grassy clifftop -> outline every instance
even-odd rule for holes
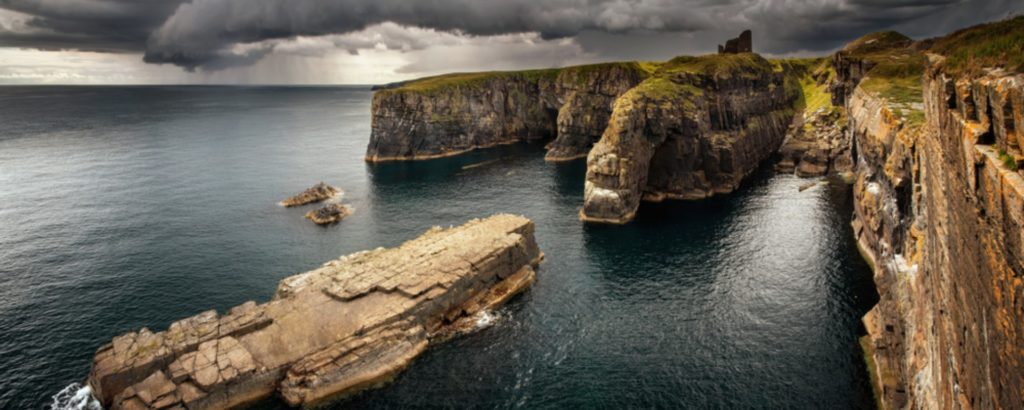
[[[645,77],[653,74],[660,64],[653,62],[611,62],[558,68],[514,71],[498,71],[463,73],[455,73],[423,78],[393,85],[380,90],[386,93],[401,93],[406,92],[429,93],[460,89],[469,89],[486,84],[491,81],[502,80],[520,80],[530,82],[535,82],[545,79],[554,81],[561,75],[568,75],[578,79],[604,71],[610,71],[614,70],[635,72]]]
[[[973,74],[986,67],[998,67],[1013,72],[1024,72],[1024,16],[1019,16],[1009,19],[967,28],[935,40],[929,50],[946,57],[945,67],[948,72],[954,74]]]

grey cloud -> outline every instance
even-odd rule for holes
[[[196,0],[182,6],[151,36],[145,58],[148,62],[171,63],[188,68],[193,68],[233,54],[232,47],[237,44],[297,36],[312,36],[360,31],[370,25],[387,22],[480,36],[537,31],[545,39],[572,36],[587,28],[619,33],[640,30],[663,31],[695,31],[709,27],[711,23],[700,10],[680,7],[678,3],[662,0],[615,0],[611,1],[559,0],[532,2],[525,0],[488,1],[480,0],[409,1],[405,0],[356,0],[345,2],[326,0]]]
[[[74,49],[113,52],[137,52],[144,49],[149,34],[164,22],[184,0],[0,0],[0,8],[27,15],[28,19],[20,31],[0,28],[0,46],[48,49]]]
[[[643,58],[664,59],[676,54],[712,51],[716,44],[746,28],[754,29],[756,50],[774,55],[798,52],[826,52],[871,31],[894,29],[920,39],[1024,10],[1021,0],[545,0],[129,0],[0,0],[0,8],[24,14],[29,19],[20,27],[0,27],[0,47],[142,52],[146,62],[173,64],[191,70],[198,68],[209,71],[252,64],[273,52],[281,40],[304,36],[331,36],[334,47],[353,52],[382,45],[390,49],[419,50],[467,37],[536,32],[540,39],[573,38],[588,56],[605,59]],[[409,26],[433,31],[433,35],[421,35]],[[313,49],[292,52],[320,52]]]

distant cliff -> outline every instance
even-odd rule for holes
[[[374,96],[372,106],[372,132],[366,155],[368,162],[425,159],[454,155],[474,149],[529,140],[551,140],[547,159],[563,160],[583,157],[605,129],[614,99],[648,77],[652,69],[650,65],[641,63],[608,63],[556,69],[521,71],[454,74],[427,78],[379,88]]]

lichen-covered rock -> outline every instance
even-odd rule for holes
[[[798,91],[785,86],[786,71],[757,55],[746,53],[677,58],[661,66],[654,75],[616,100],[615,107],[607,129],[589,155],[581,219],[588,222],[625,223],[633,218],[642,199],[657,201],[664,199],[697,199],[735,190],[743,179],[778,148],[794,113],[793,106]]]
[[[322,201],[326,200],[341,194],[341,190],[333,186],[321,182],[313,186],[294,196],[287,198],[280,203],[286,207],[294,207]]]
[[[554,139],[549,145],[549,160],[557,161],[582,157],[601,134],[606,124],[613,100],[648,76],[650,68],[638,63],[606,63],[557,69],[504,72],[454,74],[417,80],[380,88],[374,95],[372,106],[372,130],[366,156],[368,162],[427,159],[455,155],[474,149],[523,141]]]
[[[407,366],[432,342],[444,341],[453,334],[466,330],[474,315],[500,305],[532,284],[541,255],[533,236],[534,224],[524,217],[499,215],[447,229],[436,228],[396,248],[360,252],[327,263],[321,268],[281,280],[274,299],[262,304],[247,302],[220,316],[213,310],[174,323],[165,332],[153,333],[146,329],[120,336],[98,350],[87,382],[96,396],[109,409],[161,409],[166,408],[219,409],[234,408],[277,393],[291,406],[310,405],[335,396],[351,394],[383,383]]]

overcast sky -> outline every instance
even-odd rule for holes
[[[151,84],[156,83],[366,84],[381,83],[446,72],[549,67],[613,60],[665,60],[679,54],[705,54],[744,29],[753,29],[755,51],[772,56],[823,55],[864,34],[881,30],[896,30],[916,38],[930,37],[982,22],[1001,19],[1024,11],[1022,0],[621,0],[38,0],[0,0],[0,84],[21,83]]]

